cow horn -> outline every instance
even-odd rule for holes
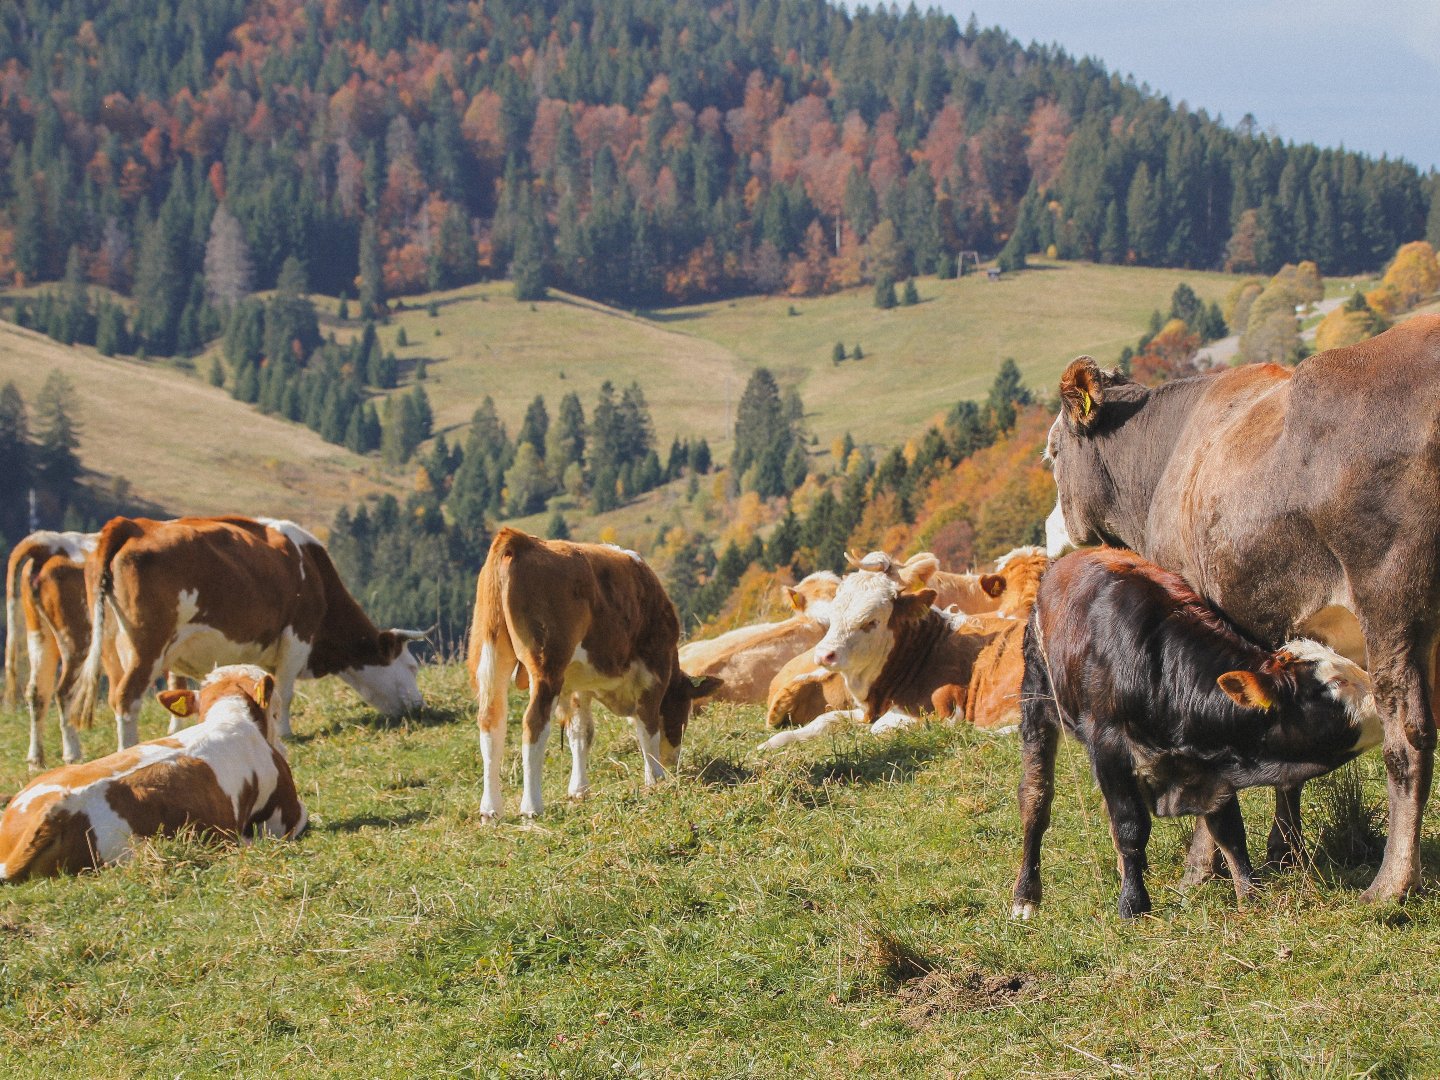
[[[426,640],[430,634],[438,627],[432,627],[426,630],[420,630],[396,628],[392,628],[390,632],[398,637],[410,641],[415,641]]]
[[[845,554],[846,562],[853,568],[859,569],[861,565],[861,557],[852,550],[846,549]]]

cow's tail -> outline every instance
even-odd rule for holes
[[[27,540],[20,543],[10,557],[6,581],[6,636],[4,662],[4,705],[11,710],[18,705],[20,676],[19,672],[22,641],[26,633],[23,604],[23,579],[33,558],[32,544]]]
[[[517,664],[517,656],[506,607],[510,561],[529,538],[511,529],[502,529],[493,542],[477,582],[477,593],[470,645],[470,664],[477,700],[479,722],[482,729],[493,730],[505,722],[508,689]]]
[[[114,604],[112,560],[127,541],[141,535],[139,527],[128,518],[116,518],[108,522],[98,536],[96,547],[87,560],[85,573],[87,592],[91,609],[90,644],[75,691],[72,720],[78,727],[88,729],[93,725],[95,708],[97,703],[106,625],[106,609]]]

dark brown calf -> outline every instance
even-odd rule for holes
[[[1056,563],[1041,582],[1037,604],[1025,630],[1021,728],[1023,772],[1019,792],[1025,851],[1014,889],[1013,915],[1028,919],[1041,899],[1040,844],[1049,822],[1056,750],[1062,727],[1086,745],[1107,808],[1122,873],[1119,914],[1129,918],[1151,910],[1144,879],[1151,816],[1203,815],[1231,870],[1237,893],[1243,898],[1253,883],[1235,791],[1249,786],[1295,784],[1331,770],[1380,741],[1380,722],[1368,677],[1357,665],[1311,640],[1292,641],[1281,651],[1265,649],[1244,637],[1195,594],[1181,578],[1122,550],[1075,552]]]

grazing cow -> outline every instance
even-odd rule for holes
[[[1311,356],[1291,370],[1272,365],[1243,367],[1145,388],[1082,357],[1071,364],[1060,381],[1062,408],[1048,440],[1066,533],[1077,545],[1101,541],[1129,548],[1181,575],[1247,633],[1272,645],[1295,635],[1318,638],[1369,669],[1385,726],[1384,755],[1388,771],[1390,828],[1383,861],[1365,899],[1400,898],[1419,882],[1421,814],[1431,785],[1435,741],[1434,695],[1440,683],[1440,315],[1413,318],[1365,342]]]
[[[1086,745],[1109,815],[1122,876],[1119,913],[1130,918],[1151,910],[1144,879],[1151,816],[1203,815],[1229,866],[1237,894],[1243,900],[1254,884],[1235,792],[1245,787],[1300,782],[1334,769],[1380,741],[1381,725],[1369,679],[1362,668],[1317,642],[1298,638],[1274,652],[1247,639],[1197,596],[1180,577],[1124,550],[1101,549],[1067,555],[1045,576],[1025,634],[1020,802],[1024,840],[1023,859],[1014,890],[1013,916],[1028,919],[1041,900],[1040,847],[1053,799],[1055,753],[1062,727]]]
[[[257,834],[291,839],[304,830],[308,819],[274,729],[274,678],[255,666],[240,665],[215,669],[199,691],[167,689],[159,698],[178,717],[199,716],[197,725],[87,763],[67,765],[39,775],[11,800],[0,819],[0,880],[12,882],[93,868],[126,859],[140,839],[157,835],[172,836],[185,827],[242,841]]]
[[[106,524],[87,562],[86,581],[91,614],[91,643],[76,700],[76,716],[92,715],[104,659],[121,748],[135,744],[142,693],[165,669],[199,679],[219,663],[254,663],[274,672],[280,735],[290,735],[290,703],[295,679],[337,675],[374,708],[395,715],[423,704],[416,681],[417,663],[406,644],[425,635],[409,630],[377,630],[343,585],[322,543],[293,522],[218,516],[161,522],[117,517]],[[106,644],[116,644],[114,660]]]
[[[693,700],[715,694],[720,680],[710,677],[691,679],[680,667],[677,649],[680,622],[657,576],[638,554],[614,546],[542,540],[509,527],[498,530],[478,579],[467,661],[478,700],[479,740],[485,772],[480,814],[491,819],[501,814],[500,770],[506,731],[506,692],[518,664],[530,694],[523,721],[523,791],[520,813],[532,817],[542,812],[541,775],[552,712],[557,700],[574,698],[567,730],[572,751],[571,798],[579,798],[588,791],[588,756],[593,730],[588,701],[594,696],[616,714],[633,718],[648,785],[675,768]]]
[[[856,708],[829,711],[802,727],[778,732],[761,745],[762,751],[817,737],[837,724],[857,720],[869,722],[874,733],[909,726],[923,710],[950,717],[960,710],[977,656],[995,636],[995,631],[973,627],[967,617],[933,609],[934,591],[904,592],[902,584],[887,574],[861,572],[844,578],[831,605],[830,627],[813,653],[816,666],[841,675]]]
[[[824,612],[839,583],[839,576],[827,571],[819,571],[808,576],[792,587],[785,586],[785,595],[796,614],[786,620],[740,627],[711,639],[686,643],[678,649],[681,668],[693,677],[712,676],[723,681],[715,699],[745,704],[756,704],[764,702],[769,685],[785,661],[798,653],[810,651],[825,633]]]
[[[30,723],[30,740],[26,761],[34,769],[44,768],[42,725],[52,700],[58,702],[63,759],[67,764],[83,759],[80,736],[72,717],[72,695],[89,642],[89,623],[85,601],[84,570],[86,557],[96,544],[96,534],[42,531],[31,534],[17,545],[10,555],[6,579],[7,633],[5,652],[5,691],[7,707],[16,707],[20,681],[20,658],[23,636],[29,669],[25,697]]]

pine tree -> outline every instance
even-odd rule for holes
[[[896,292],[893,280],[886,275],[876,280],[874,292],[874,306],[883,310],[888,310],[897,306]]]
[[[380,244],[378,228],[374,217],[366,217],[360,232],[358,297],[362,318],[377,319],[384,315],[386,297],[383,270],[383,255]]]
[[[28,493],[34,481],[32,451],[29,439],[28,413],[21,393],[13,382],[7,382],[0,389],[0,532],[6,539],[17,540],[28,532],[27,507]]]
[[[60,371],[52,371],[36,399],[36,443],[34,459],[38,485],[62,506],[67,505],[73,497],[75,485],[82,471],[77,453],[80,431],[77,414],[78,406],[74,385]]]
[[[544,459],[547,451],[546,440],[550,424],[549,415],[542,395],[538,393],[527,408],[521,427],[517,436],[517,444],[528,444],[533,446],[539,456]]]

